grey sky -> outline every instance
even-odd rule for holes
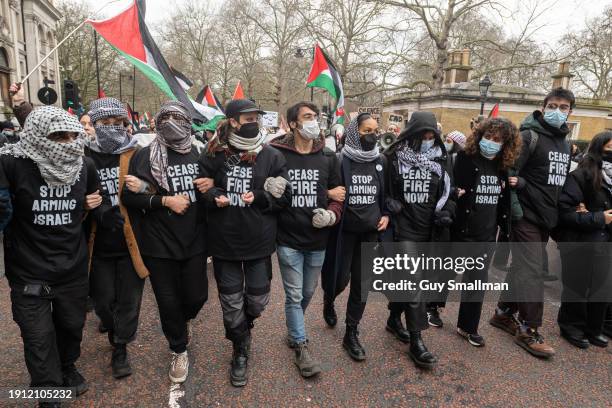
[[[490,13],[490,17],[501,23],[510,34],[519,31],[527,17],[527,11],[532,6],[537,6],[539,11],[546,9],[545,13],[537,20],[537,26],[543,26],[537,33],[538,38],[552,46],[556,44],[562,35],[569,30],[574,31],[584,27],[586,20],[600,15],[607,4],[612,4],[611,0],[508,0],[498,0],[499,4],[503,5],[503,17],[496,13]],[[175,6],[183,4],[187,0],[147,0],[147,22],[152,31],[156,31],[157,26],[168,16],[170,11],[176,9]],[[132,0],[120,0],[104,10],[104,14],[108,16],[128,5]],[[100,0],[88,0],[95,5],[100,5]],[[210,4],[219,4],[221,0],[210,0]]]

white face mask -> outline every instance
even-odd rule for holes
[[[318,121],[314,120],[310,121],[304,121],[302,124],[302,128],[298,130],[302,136],[307,139],[313,140],[318,138],[320,134],[320,129]]]
[[[445,140],[444,144],[447,152],[449,152],[453,149],[453,145],[454,145],[452,141],[446,142]]]

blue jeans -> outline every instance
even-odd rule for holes
[[[286,296],[285,306],[286,322],[290,337],[295,343],[304,342],[306,338],[304,319],[304,313],[315,291],[325,256],[325,250],[311,251],[299,250],[283,246],[277,246],[277,254],[285,292]]]

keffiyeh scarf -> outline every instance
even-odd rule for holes
[[[192,119],[185,105],[179,101],[169,101],[164,103],[155,118],[156,132],[157,135],[150,145],[150,158],[151,172],[153,177],[160,187],[164,188],[166,191],[170,191],[167,178],[168,158],[168,148],[180,154],[187,154],[191,152],[192,143],[191,130],[191,123]],[[180,119],[171,118],[167,121],[161,122],[166,119],[170,114],[180,117]]]
[[[416,153],[405,143],[398,147],[397,154],[401,174],[407,174],[412,167],[417,167],[420,169],[429,171],[437,174],[444,184],[444,190],[442,196],[436,204],[436,211],[439,211],[443,208],[447,201],[450,193],[450,179],[448,175],[439,163],[432,160],[443,155],[440,146],[434,146],[424,153]]]
[[[34,110],[28,115],[18,143],[6,145],[0,149],[0,154],[4,154],[22,158],[28,158],[36,163],[44,180],[49,186],[72,185],[78,180],[83,162],[85,131],[75,116],[71,115],[59,108],[52,106],[44,106]],[[74,141],[67,143],[62,143],[49,140],[46,136],[57,132],[74,132],[79,135]]]
[[[345,144],[342,150],[342,154],[346,156],[354,162],[363,163],[375,161],[379,156],[378,149],[375,148],[371,150],[364,150],[361,144],[358,128],[357,118],[354,118],[349,124],[345,132]]]

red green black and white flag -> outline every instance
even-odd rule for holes
[[[137,68],[170,98],[181,101],[189,108],[194,119],[194,128],[201,129],[204,124],[211,121],[217,122],[224,117],[223,113],[215,109],[196,102],[187,94],[184,88],[185,83],[176,76],[177,71],[172,69],[167,63],[153,39],[144,21],[145,9],[144,0],[134,0],[128,8],[105,20],[86,20],[90,25],[121,55]]]
[[[331,60],[320,47],[316,43],[313,62],[307,81],[306,87],[315,87],[324,89],[336,100],[336,108],[334,114],[334,123],[344,124],[344,95],[341,77]]]

